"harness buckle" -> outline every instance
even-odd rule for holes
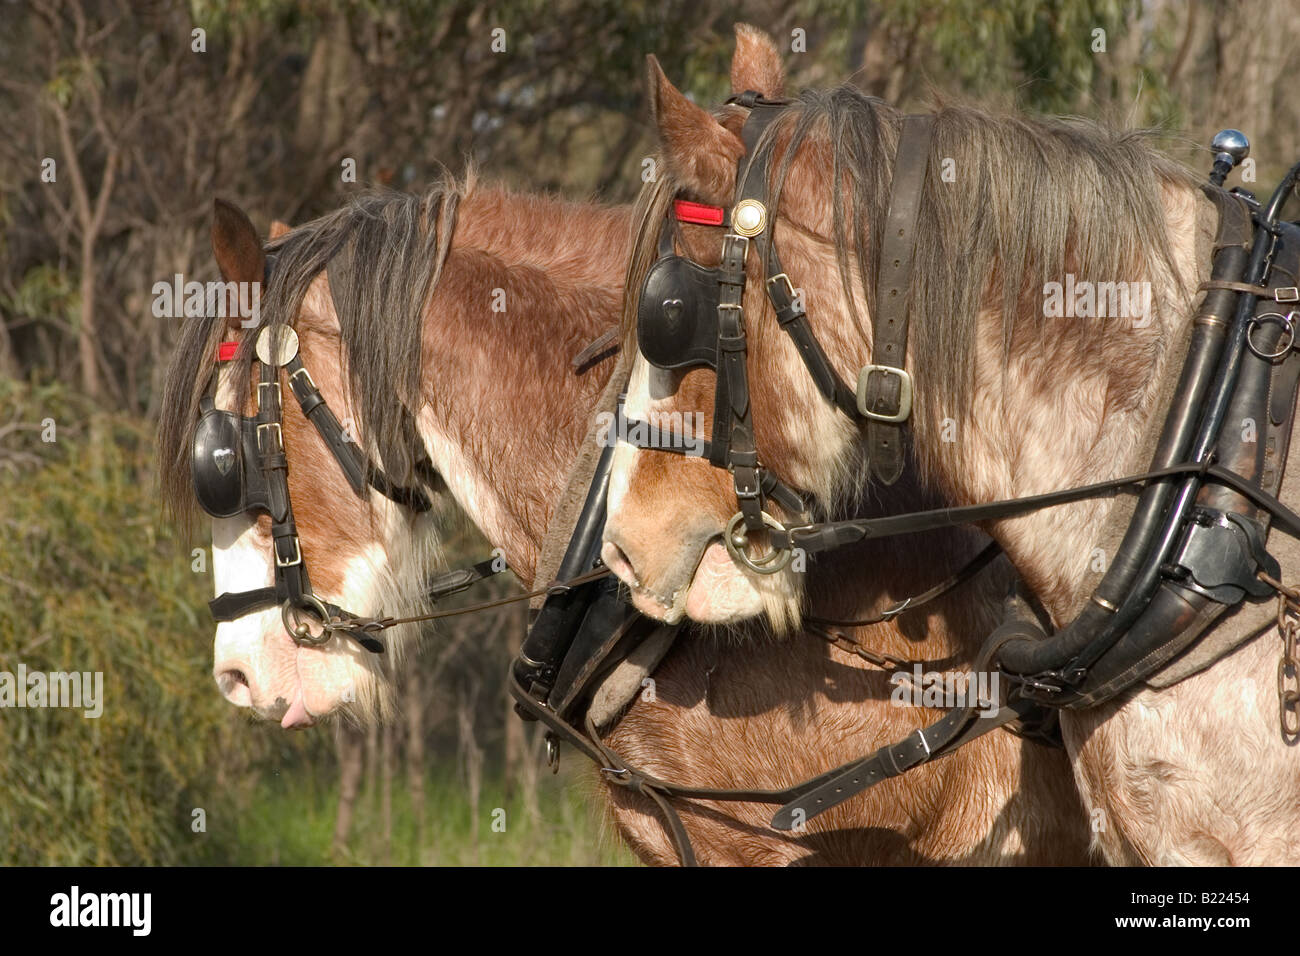
[[[742,484],[741,478],[737,476],[734,465],[731,469],[735,494],[738,499],[753,500],[761,497],[761,481],[757,474],[757,468],[746,468],[745,470],[751,471],[752,484]]]
[[[282,559],[278,548],[274,547],[276,566],[281,568],[300,565],[302,562],[301,552],[298,537],[294,535],[289,538],[293,545],[293,557],[289,559]]]
[[[892,366],[872,364],[864,366],[860,371],[856,391],[857,408],[861,415],[871,420],[889,423],[900,423],[906,421],[910,416],[913,399],[913,381],[911,375],[906,370]],[[899,390],[894,412],[882,412],[873,410],[868,407],[868,392],[872,373],[896,376]]]
[[[767,283],[769,287],[773,286],[783,280],[787,290],[788,299],[792,302],[796,297],[795,289],[790,278],[784,271],[768,278]]]
[[[280,422],[258,423],[256,429],[257,440],[259,452],[263,454],[273,454],[282,453],[284,449],[281,426]],[[262,437],[264,429],[268,433],[274,430],[275,436],[275,447],[268,452]]]
[[[267,403],[263,400],[262,390],[265,388],[274,388],[276,397],[276,407],[282,406],[282,393],[279,381],[267,382],[258,381],[257,385],[257,403],[259,411],[263,410],[268,407]]]
[[[310,373],[305,366],[301,366],[290,375],[290,381],[300,376],[303,376],[312,390],[317,391],[319,390]]]

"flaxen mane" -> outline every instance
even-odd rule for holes
[[[349,371],[349,397],[366,449],[401,484],[413,483],[410,423],[399,402],[414,410],[419,409],[422,378],[421,352],[424,305],[434,288],[451,245],[458,204],[467,191],[446,175],[419,196],[379,189],[359,196],[341,208],[292,231],[266,246],[272,265],[261,305],[261,326],[292,323],[312,282],[324,269],[340,327],[340,360]],[[165,382],[159,431],[160,482],[165,503],[177,517],[192,516],[194,500],[189,468],[189,451],[200,399],[208,388],[217,345],[224,335],[224,319],[190,320],[183,329]],[[254,334],[245,331],[236,360],[236,394],[249,394]]]

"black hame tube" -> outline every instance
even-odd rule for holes
[[[554,681],[560,663],[569,648],[586,613],[593,582],[548,596],[531,625],[513,667],[515,675],[521,685],[544,701]],[[606,497],[615,442],[607,441],[598,460],[583,508],[557,573],[557,580],[566,580],[593,569],[599,557],[606,514]]]
[[[1136,621],[1094,662],[1081,654],[1078,665],[1089,669],[1082,696],[1068,705],[1081,708],[1106,699],[1169,661],[1219,615],[1226,606],[1173,580],[1161,579],[1154,594]],[[1273,363],[1247,350],[1243,355],[1238,383],[1225,414],[1225,422],[1239,422],[1249,418],[1259,422],[1266,415]],[[1242,441],[1225,427],[1216,446],[1216,463],[1252,481],[1257,481],[1263,466],[1264,441]],[[1258,510],[1252,502],[1231,488],[1211,482],[1201,489],[1196,501],[1198,505],[1254,517]],[[1278,325],[1267,325],[1257,332],[1256,345],[1266,354],[1274,350],[1283,332]]]
[[[1183,460],[1195,434],[1199,411],[1222,358],[1227,318],[1231,314],[1237,294],[1229,290],[1209,290],[1198,312],[1184,363],[1149,470],[1166,467]],[[1140,494],[1130,524],[1105,575],[1093,593],[1116,608],[1131,591],[1135,579],[1149,553],[1177,488],[1175,480],[1151,482]],[[998,657],[1002,667],[1013,673],[1032,675],[1062,668],[1100,635],[1112,632],[1118,615],[1097,603],[1090,601],[1073,621],[1052,638],[1012,641],[1003,647]],[[1241,281],[1249,256],[1243,246],[1224,246],[1214,257],[1211,276],[1215,280]]]
[[[1012,641],[1000,652],[999,661],[1008,672],[1029,676],[1051,673],[1068,683],[1079,684],[1088,676],[1087,669],[1126,634],[1149,608],[1161,582],[1160,569],[1180,536],[1186,510],[1201,487],[1199,476],[1191,476],[1177,485],[1164,481],[1142,497],[1114,562],[1094,595],[1118,606],[1114,613],[1091,601],[1074,621],[1052,638]],[[1157,450],[1157,456],[1183,443],[1183,460],[1203,461],[1217,443],[1226,411],[1237,389],[1249,326],[1258,298],[1251,294],[1229,292],[1227,301],[1236,300],[1235,314],[1220,353],[1212,383],[1207,388],[1209,363],[1203,363],[1195,335]],[[1290,169],[1257,219],[1259,223],[1243,278],[1229,274],[1240,263],[1239,246],[1224,247],[1214,258],[1212,277],[1233,279],[1262,287],[1266,281],[1275,240],[1271,227],[1300,175],[1300,162]],[[1154,624],[1173,627],[1174,619],[1185,617],[1188,595],[1200,599],[1190,602],[1203,610],[1209,600],[1166,582],[1170,600],[1158,602],[1157,614],[1143,619],[1143,629]],[[1203,407],[1195,398],[1180,410],[1184,386],[1204,396],[1204,410],[1194,432],[1194,441],[1184,444],[1177,433],[1189,427],[1191,420],[1185,409]],[[1199,313],[1204,316],[1216,290],[1210,291]]]

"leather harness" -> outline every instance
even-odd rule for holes
[[[886,485],[899,480],[905,464],[904,429],[910,415],[914,385],[906,366],[912,264],[934,119],[909,115],[901,123],[872,320],[872,363],[861,368],[854,390],[832,368],[771,242],[775,213],[766,206],[772,141],[761,134],[787,105],[749,91],[728,101],[749,109],[735,203],[715,224],[725,227],[720,267],[711,271],[675,254],[667,225],[660,235],[660,257],[647,276],[637,319],[643,355],[662,368],[707,365],[717,371],[713,432],[703,451],[712,464],[732,470],[739,509],[724,540],[734,557],[759,574],[780,571],[796,549],[815,553],[856,541],[996,520],[1140,486],[1139,505],[1111,568],[1077,621],[1049,637],[1019,594],[1009,595],[1003,620],[977,657],[977,671],[996,667],[1014,684],[1005,701],[980,701],[958,708],[904,740],[780,791],[684,787],[640,770],[603,743],[586,709],[594,687],[645,638],[654,625],[634,611],[598,559],[613,442],[601,456],[555,582],[529,594],[406,618],[361,618],[313,597],[297,545],[280,431],[279,372],[287,371],[291,388],[359,495],[369,486],[415,511],[429,507],[422,491],[397,487],[348,443],[296,353],[272,338],[257,353],[262,363],[255,422],[205,404],[194,450],[196,489],[209,513],[265,512],[272,516],[276,558],[276,586],[217,598],[212,608],[219,621],[281,602],[286,625],[299,643],[321,644],[338,632],[382,652],[375,634],[398,624],[431,620],[545,594],[508,680],[520,715],[546,725],[551,752],[563,740],[596,762],[607,782],[645,794],[658,805],[683,864],[696,859],[672,798],[778,804],[771,826],[789,831],[876,783],[943,756],[997,727],[1048,725],[1059,708],[1096,706],[1160,669],[1232,605],[1279,591],[1300,611],[1300,595],[1280,585],[1280,570],[1263,545],[1268,522],[1300,537],[1300,516],[1277,500],[1300,376],[1292,312],[1278,311],[1299,298],[1300,230],[1276,217],[1300,174],[1298,163],[1263,207],[1247,193],[1220,189],[1226,170],[1218,162],[1206,191],[1221,212],[1212,268],[1183,369],[1151,467],[1143,473],[1020,499],[879,517],[784,526],[763,510],[769,497],[794,516],[807,517],[807,499],[763,468],[754,445],[743,307],[745,262],[751,240],[763,267],[768,298],[820,393],[845,414],[864,422],[872,476]],[[886,620],[960,586],[999,553],[993,544],[946,581],[863,622],[811,621],[828,640],[846,646],[829,628]],[[1222,423],[1239,415],[1267,423],[1265,443],[1247,453],[1221,440]],[[435,600],[505,568],[490,561],[440,576],[430,587]],[[228,490],[204,495],[217,467],[243,455],[236,510]],[[643,447],[678,453],[692,445],[643,423],[627,422],[647,437]],[[765,531],[772,550],[758,559],[747,554],[748,535]],[[904,663],[885,659],[849,642],[855,653],[883,666]],[[580,366],[609,344],[602,339],[584,351]],[[304,608],[322,628],[314,636],[301,618]],[[225,435],[226,444],[198,441],[204,435]],[[434,475],[424,455],[424,481]]]
[[[1110,570],[1078,620],[1050,637],[1021,601],[989,638],[979,656],[979,668],[997,667],[1014,686],[992,717],[965,706],[893,745],[785,791],[710,791],[705,798],[785,803],[771,825],[786,830],[890,777],[941,756],[998,726],[1042,721],[1044,709],[1091,707],[1108,700],[1159,670],[1197,638],[1214,619],[1242,600],[1278,595],[1298,610],[1263,539],[1269,522],[1300,538],[1300,516],[1276,498],[1300,380],[1293,311],[1279,311],[1300,299],[1300,229],[1277,218],[1300,174],[1298,163],[1264,206],[1244,191],[1225,192],[1220,185],[1230,166],[1217,165],[1205,190],[1221,211],[1211,275],[1180,381],[1150,468],[1139,474],[1024,498],[881,517],[805,524],[786,529],[762,511],[762,490],[768,486],[803,501],[760,466],[752,442],[743,354],[743,244],[736,242],[742,205],[766,194],[771,142],[755,150],[759,134],[785,105],[748,93],[730,100],[751,110],[743,135],[747,149],[719,268],[717,379],[714,437],[706,444],[710,461],[735,471],[739,509],[723,540],[735,559],[760,574],[782,569],[795,549],[811,553],[863,540],[1001,519],[1140,487],[1138,509]],[[911,409],[912,381],[905,369],[911,268],[933,119],[907,116],[902,121],[873,318],[873,360],[859,372],[856,409],[865,420],[872,475],[885,484],[899,479],[905,458],[901,431]],[[764,206],[754,238],[777,319],[792,337],[821,394],[843,410],[845,388],[828,364],[793,297],[770,240],[773,213]],[[671,354],[654,327],[677,302],[656,271],[672,250],[661,238],[661,259],[648,275],[638,312],[638,336],[651,342],[650,362],[668,368],[711,363]],[[643,423],[632,423],[643,448],[681,454],[690,444]],[[1267,422],[1266,440],[1245,449],[1224,434],[1224,421]],[[772,552],[756,560],[745,553],[745,534],[733,534],[742,520],[747,532],[766,531]],[[662,796],[698,793],[627,770]],[[732,428],[719,428],[723,410],[730,408]],[[573,728],[554,730],[572,741]]]

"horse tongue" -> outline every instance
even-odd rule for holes
[[[306,709],[303,692],[299,689],[284,716],[281,725],[283,729],[300,729],[312,726],[315,721]]]

